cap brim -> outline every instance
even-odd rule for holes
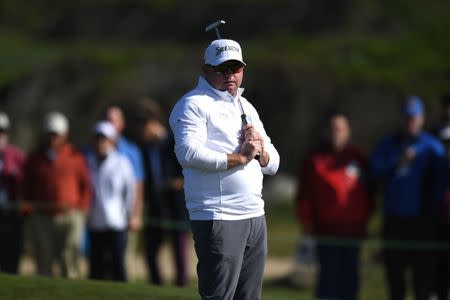
[[[214,62],[215,63],[210,63],[210,65],[215,66],[217,66],[223,63],[230,61],[236,61],[244,65],[245,67],[246,65],[247,64],[243,61],[238,59],[233,58],[227,59],[229,58],[224,58],[220,59]]]
[[[404,116],[412,118],[417,117],[423,116],[423,112],[416,111],[418,112],[404,112],[403,114]]]
[[[52,134],[60,136],[66,135],[68,133],[64,132],[63,132],[55,130],[47,130],[47,134],[53,135]]]

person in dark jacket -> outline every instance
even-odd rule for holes
[[[20,188],[23,177],[23,169],[25,160],[25,156],[23,151],[9,143],[9,137],[10,121],[6,113],[0,112],[0,236],[4,242],[0,248],[0,272],[16,274],[18,270],[19,261],[22,250],[23,229],[24,221],[22,214],[19,209],[19,205],[21,190]]]
[[[184,184],[181,166],[178,163],[174,151],[174,140],[164,121],[160,107],[156,102],[149,100],[141,103],[142,108],[140,117],[142,124],[142,135],[144,143],[142,147],[146,173],[146,180],[144,184],[145,198],[145,214],[148,221],[145,228],[146,252],[147,260],[150,276],[150,282],[160,286],[164,281],[162,277],[158,257],[164,238],[165,233],[169,233],[171,239],[176,271],[175,285],[182,287],[188,283],[187,268],[187,249],[189,221],[188,215],[185,205],[183,185]]]
[[[373,201],[370,189],[368,171],[368,159],[358,148],[350,143],[350,126],[347,116],[340,114],[334,114],[329,119],[328,140],[308,155],[304,162],[299,175],[299,189],[297,203],[299,219],[305,234],[311,234],[319,238],[360,239],[366,236],[367,224],[373,208]],[[341,245],[321,243],[319,239],[317,253],[320,269],[317,282],[316,297],[320,299],[329,299],[348,300],[357,299],[359,283],[359,259],[360,247],[359,243]]]
[[[402,105],[403,127],[397,132],[382,139],[375,148],[372,159],[373,172],[383,187],[383,204],[384,220],[383,237],[385,241],[385,248],[384,255],[390,299],[395,300],[405,299],[407,270],[412,269],[414,293],[416,300],[429,299],[432,288],[434,265],[430,249],[424,249],[422,246],[435,239],[436,231],[436,213],[443,196],[445,172],[444,149],[441,143],[433,136],[423,131],[424,119],[424,105],[418,97],[412,96],[406,99]]]

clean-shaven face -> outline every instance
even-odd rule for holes
[[[330,121],[329,129],[329,133],[330,141],[332,145],[335,149],[342,149],[349,142],[351,133],[350,127],[348,119],[344,116],[339,115],[333,117]]]
[[[407,135],[411,136],[415,136],[419,135],[423,128],[425,120],[423,115],[419,115],[415,116],[405,116],[404,119],[404,124],[406,132]]]
[[[106,112],[106,120],[112,123],[112,124],[119,133],[122,133],[125,127],[125,118],[123,112],[120,108],[116,106],[111,106]]]
[[[93,138],[93,145],[95,150],[98,155],[102,156],[106,156],[115,146],[115,144],[113,140],[109,139],[103,135],[99,134],[96,134]]]
[[[231,60],[223,63],[217,66],[205,65],[203,69],[204,71],[205,78],[213,88],[223,91],[228,91],[231,95],[236,96],[238,88],[242,85],[244,70],[244,66],[240,61]]]

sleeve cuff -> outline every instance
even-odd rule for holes
[[[228,157],[226,153],[221,153],[217,156],[216,161],[216,170],[221,171],[223,171],[227,170],[228,164]]]
[[[266,150],[269,155],[269,160],[268,164],[264,167],[261,168],[262,172],[267,175],[272,175],[276,173],[278,169],[279,163],[279,158],[278,153],[276,153],[272,147],[270,147]]]

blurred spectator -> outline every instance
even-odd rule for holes
[[[118,134],[116,145],[118,152],[121,153],[127,157],[131,163],[135,179],[135,204],[131,215],[129,221],[130,222],[129,227],[132,230],[139,230],[142,226],[143,200],[143,183],[145,175],[142,155],[137,145],[127,139],[122,135],[125,128],[125,119],[123,111],[119,106],[112,105],[106,109],[106,120],[112,123]]]
[[[85,152],[94,191],[91,210],[88,220],[90,243],[90,279],[109,279],[107,271],[111,271],[111,279],[118,281],[127,281],[125,265],[125,253],[127,241],[127,230],[135,199],[135,179],[130,161],[115,149],[115,142],[118,134],[111,122],[103,121],[96,124],[94,130],[93,149]]]
[[[437,250],[438,258],[435,282],[435,293],[438,300],[447,300],[450,287],[450,213],[450,123],[449,126],[443,128],[440,132],[440,137],[446,148],[447,162],[447,179],[443,205],[441,211],[438,233],[438,240],[444,248]],[[447,104],[450,111],[450,99],[449,97]]]
[[[424,119],[424,107],[422,102],[419,98],[412,96],[405,100],[402,106],[403,127],[397,132],[384,138],[376,147],[373,154],[372,163],[374,173],[383,186],[384,194],[384,221],[383,236],[386,245],[384,254],[390,299],[395,300],[405,299],[407,275],[407,270],[411,268],[413,279],[414,294],[416,299],[429,299],[431,292],[435,264],[430,249],[421,248],[425,243],[435,240],[436,230],[436,210],[442,199],[445,174],[444,150],[440,142],[429,134],[423,131]]]
[[[450,94],[447,94],[442,97],[441,102],[441,111],[442,113],[440,123],[432,129],[432,133],[437,137],[440,138],[441,131],[446,128],[450,126]]]
[[[22,178],[24,161],[25,157],[23,151],[9,144],[9,137],[10,121],[6,113],[0,112],[0,236],[4,242],[0,248],[0,272],[17,273],[19,260],[22,250],[23,226],[23,218],[20,213],[18,203],[20,195],[20,186]]]
[[[80,277],[80,263],[82,234],[85,222],[85,217],[90,205],[91,193],[89,177],[86,163],[81,153],[75,149],[68,140],[68,132],[69,126],[67,118],[60,113],[54,112],[47,115],[44,126],[45,136],[40,146],[30,154],[25,166],[24,175],[24,200],[31,202],[34,208],[34,212],[29,221],[31,241],[37,261],[38,274],[48,276],[52,275],[52,261],[57,260],[60,264],[62,276],[71,277]]]
[[[320,238],[352,238],[359,239],[365,236],[368,222],[373,206],[368,179],[368,160],[359,149],[350,143],[350,136],[351,132],[348,118],[342,114],[334,114],[328,120],[328,140],[309,154],[303,164],[299,177],[300,185],[298,197],[298,215],[305,235],[313,235]],[[349,300],[356,299],[359,287],[360,243],[356,242],[351,244],[330,244],[318,241],[317,248],[317,256],[320,267],[317,280],[316,297],[320,299],[336,299]]]
[[[163,224],[167,221],[169,226],[167,231],[170,235],[173,250],[176,269],[176,285],[185,286],[188,280],[187,275],[186,257],[188,236],[189,220],[184,198],[182,169],[177,160],[174,151],[174,140],[165,123],[165,119],[158,104],[152,101],[147,101],[141,110],[142,132],[144,144],[142,149],[146,168],[145,195],[146,215],[152,221],[146,227],[145,240],[146,238],[147,260],[151,283],[159,285],[163,283],[158,260],[158,253],[162,245],[165,231]]]

